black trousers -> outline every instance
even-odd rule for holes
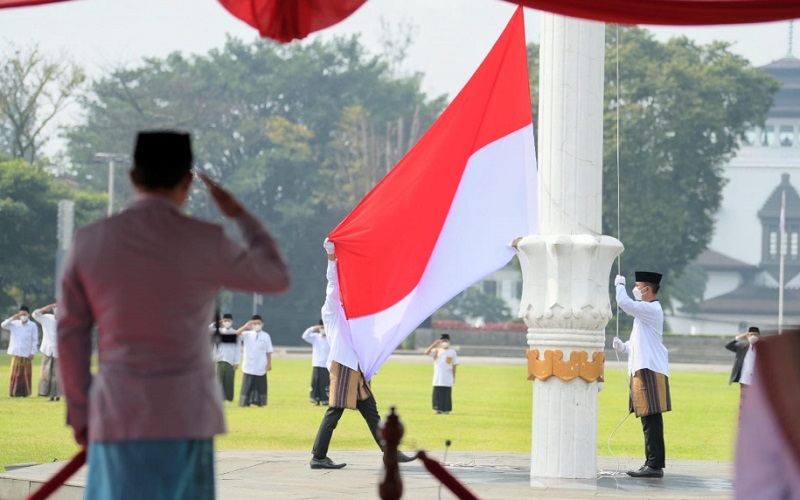
[[[641,417],[642,426],[644,435],[646,460],[645,465],[656,468],[665,468],[665,450],[663,428],[663,420],[661,412],[647,416]]]
[[[333,433],[345,409],[339,408],[329,407],[326,411],[317,433],[312,451],[314,458],[321,459],[326,457]],[[378,412],[374,397],[370,396],[369,398],[357,402],[357,408],[366,422],[375,441],[381,450],[383,449],[382,442],[379,432],[380,416]]]

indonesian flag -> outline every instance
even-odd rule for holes
[[[537,175],[522,7],[518,9],[476,73],[423,137],[328,236],[335,243],[343,307],[349,324],[352,343],[365,377],[369,380],[398,345],[425,319],[461,291],[506,265],[514,255],[510,242],[517,237],[538,232],[537,197]]]

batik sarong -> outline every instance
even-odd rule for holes
[[[32,362],[31,358],[12,355],[10,369],[10,386],[9,391],[10,397],[26,397],[31,394],[32,380]]]

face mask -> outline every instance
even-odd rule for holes
[[[448,341],[445,341],[440,344],[442,348],[446,349],[449,348],[450,344]]]
[[[748,341],[750,344],[751,345],[755,344],[758,340],[758,336],[754,335],[752,335],[748,337]]]
[[[53,311],[53,313],[56,317],[58,314],[58,308],[54,308]]]
[[[232,321],[223,321],[222,324],[223,327],[226,328],[231,328],[232,324]]]
[[[25,315],[21,316],[20,317],[21,322],[25,323],[29,320],[29,316]]]
[[[263,326],[264,325],[258,325],[258,324],[253,326],[254,331],[258,332],[262,330]]]
[[[642,291],[638,288],[633,288],[632,291],[633,297],[634,295],[635,300],[640,301],[642,300],[643,296],[643,295]]]

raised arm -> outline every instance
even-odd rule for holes
[[[278,293],[286,291],[291,283],[288,268],[273,239],[266,229],[255,217],[245,210],[233,196],[206,176],[200,173],[201,178],[208,188],[211,196],[224,216],[233,220],[239,229],[247,247],[242,247],[227,237],[221,237],[217,251],[217,260],[221,265],[215,267],[220,271],[217,277],[223,286],[237,290],[258,293]]]

